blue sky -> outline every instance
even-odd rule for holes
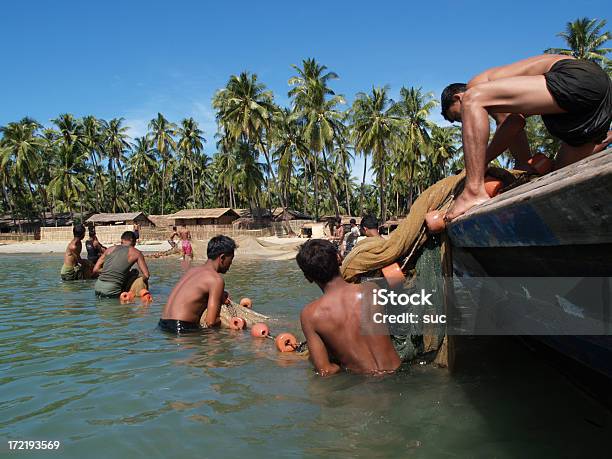
[[[213,154],[215,124],[210,102],[215,91],[224,85],[230,75],[245,70],[257,73],[261,81],[273,90],[279,103],[287,104],[288,79],[294,74],[290,64],[299,64],[305,57],[314,57],[341,76],[332,86],[350,102],[357,92],[388,84],[394,97],[402,85],[421,86],[437,96],[448,82],[464,81],[484,69],[541,53],[544,48],[563,45],[555,34],[563,29],[566,22],[584,16],[610,19],[611,1],[463,1],[391,2],[377,1],[231,1],[100,1],[37,1],[3,3],[0,41],[3,45],[0,79],[0,126],[28,115],[47,125],[57,114],[68,112],[78,116],[90,114],[103,118],[124,117],[133,135],[143,135],[149,120],[159,111],[174,122],[191,115],[200,122],[209,141],[204,150]],[[358,159],[355,173],[358,177],[361,163]],[[434,121],[442,121],[436,110]]]

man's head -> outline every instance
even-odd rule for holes
[[[217,268],[217,272],[226,273],[229,269],[232,263],[234,257],[234,253],[237,246],[234,240],[226,236],[220,235],[212,238],[209,242],[207,248],[207,255],[208,259],[218,263]]]
[[[336,248],[330,241],[321,239],[311,239],[301,246],[296,258],[297,263],[303,272],[306,279],[310,282],[315,282],[321,286],[326,284],[336,277],[340,275],[339,267],[341,263],[341,258]]]
[[[121,243],[122,245],[131,246],[135,246],[136,244],[136,236],[134,232],[132,231],[125,231],[121,236]]]
[[[86,230],[85,226],[81,224],[78,224],[73,227],[73,236],[81,240],[85,237]]]
[[[356,219],[352,218],[350,220],[350,225],[352,226],[356,226]]]
[[[175,231],[177,231],[177,227],[175,226],[172,227],[173,231],[177,232]]]
[[[90,239],[96,236],[96,231],[94,226],[90,227],[88,231]]]
[[[442,115],[448,122],[461,122],[461,100],[464,93],[466,92],[467,88],[465,83],[454,83],[447,86],[443,91],[441,97],[441,103]]]
[[[379,236],[379,230],[378,232],[379,223],[377,218],[373,215],[367,215],[362,218],[360,225],[362,230],[366,236],[370,237]]]

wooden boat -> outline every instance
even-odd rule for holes
[[[557,306],[556,318],[572,320],[572,314],[577,318],[576,306],[584,317],[596,317],[601,328],[596,333],[588,336],[555,334],[555,323],[543,312],[550,309],[534,307],[526,312],[529,317],[523,320],[525,334],[546,324],[549,332],[538,335],[537,339],[560,352],[612,379],[612,309],[611,305],[612,255],[612,148],[574,164],[507,191],[471,210],[448,226],[448,234],[452,243],[453,269],[455,278],[495,277],[522,278],[516,284],[522,287],[531,280],[540,278],[540,282],[552,282],[553,278],[583,278],[585,282],[596,282],[595,290],[601,287],[601,303],[586,302],[566,308]]]

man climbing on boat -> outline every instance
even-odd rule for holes
[[[556,158],[555,168],[559,169],[582,159],[594,153],[605,138],[612,122],[612,82],[600,66],[593,62],[562,55],[544,54],[506,65],[489,69],[473,78],[467,84],[455,83],[446,87],[441,95],[442,116],[450,122],[461,121],[466,171],[465,187],[446,214],[445,220],[451,221],[464,213],[472,207],[490,199],[484,188],[484,177],[487,164],[508,148],[515,158],[519,168],[526,168],[529,157],[529,148],[524,130],[526,116],[540,115],[550,133],[562,141],[561,148]],[[489,114],[497,121],[497,130],[487,147],[489,136]]]
[[[207,247],[207,260],[204,265],[190,268],[183,276],[173,289],[159,321],[159,326],[162,330],[174,333],[181,333],[199,330],[201,317],[206,309],[205,323],[207,327],[215,327],[220,325],[220,317],[221,305],[225,300],[226,296],[224,278],[220,275],[227,272],[231,267],[237,245],[233,239],[222,235],[211,238]]]
[[[339,266],[342,259],[331,241],[320,239],[313,239],[302,245],[296,259],[307,280],[316,283],[323,292],[323,296],[305,306],[300,315],[302,329],[308,344],[311,361],[319,375],[325,376],[337,373],[344,368],[352,372],[371,374],[393,372],[400,366],[401,362],[389,336],[383,333],[364,333],[362,326],[362,300],[368,289],[368,284],[349,284],[340,275]]]

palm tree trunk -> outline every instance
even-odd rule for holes
[[[196,206],[195,195],[195,182],[193,168],[193,163],[191,163],[190,166],[191,173],[192,195],[192,205],[195,206]]]
[[[336,213],[336,217],[340,217],[339,207],[339,203],[337,195],[335,188],[328,165],[326,154],[324,148],[322,152],[324,161],[324,165],[326,170],[326,174],[327,180],[329,185],[335,212]]]
[[[317,156],[315,153],[314,158],[314,186],[315,208],[315,219],[318,220],[319,218],[319,205],[318,184],[318,165]]]
[[[308,192],[307,185],[307,168],[305,163],[303,182],[303,212],[308,215],[307,208],[307,190]]]
[[[345,180],[346,198],[346,206],[348,215],[351,215],[350,201],[349,190],[348,172],[345,176]]]
[[[361,185],[360,200],[360,215],[363,215],[363,205],[365,189],[365,183],[367,168],[367,154],[364,154],[364,163],[363,176]]]
[[[386,184],[385,175],[385,169],[383,164],[381,167],[381,173],[379,178],[380,194],[381,221],[381,224],[384,224],[386,221],[386,209],[385,188]]]
[[[163,163],[162,172],[162,180],[161,201],[161,215],[164,215],[165,192],[165,186],[166,166],[166,162],[164,159]]]

